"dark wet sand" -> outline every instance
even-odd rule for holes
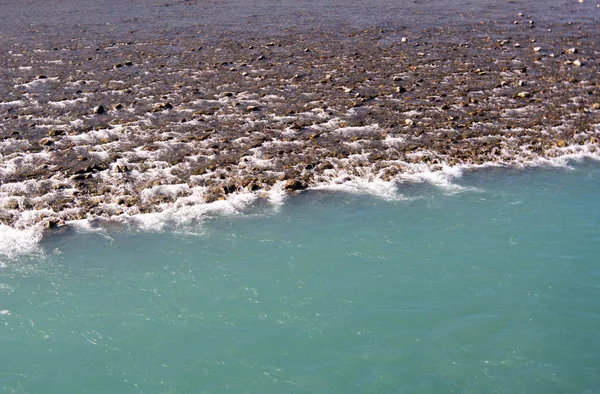
[[[67,220],[159,211],[180,204],[214,201],[235,192],[268,190],[277,186],[289,191],[353,178],[393,180],[408,172],[440,170],[446,166],[495,163],[514,165],[570,154],[598,152],[600,113],[600,9],[595,2],[560,1],[532,2],[510,1],[400,2],[396,1],[276,2],[133,1],[124,7],[121,2],[57,1],[50,4],[40,1],[4,2],[1,6],[0,49],[0,223],[21,227],[37,223],[51,228]]]

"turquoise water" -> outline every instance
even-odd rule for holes
[[[570,169],[489,169],[466,173],[454,182],[465,188],[452,191],[427,184],[405,183],[398,186],[404,198],[389,200],[361,194],[314,191],[287,198],[281,207],[259,202],[240,215],[210,217],[196,224],[153,233],[118,226],[98,233],[73,231],[43,240],[44,254],[5,260],[0,272],[0,392],[31,393],[436,393],[591,393],[600,390],[600,164],[587,161]]]

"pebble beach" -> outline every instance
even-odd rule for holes
[[[135,2],[131,5],[59,2],[48,6],[33,1],[0,6],[6,24],[0,31],[0,224],[14,228],[56,228],[75,220],[100,218],[110,220],[213,202],[248,192],[262,197],[273,191],[285,193],[356,180],[393,182],[418,174],[489,165],[508,166],[538,165],[568,155],[600,156],[600,8],[593,2],[557,1],[542,5],[510,1],[497,4],[394,2],[340,4],[312,2],[277,4],[245,2],[239,5],[206,3],[199,1]]]

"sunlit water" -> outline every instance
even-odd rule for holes
[[[443,188],[425,183],[400,183],[396,199],[329,191],[313,191],[286,198],[281,206],[260,202],[240,215],[212,217],[193,225],[152,232],[120,227],[94,232],[73,231],[44,240],[41,254],[0,260],[0,392],[31,393],[398,393],[594,393],[600,388],[600,164],[588,161],[568,169],[491,169],[469,172],[453,182],[463,188]]]

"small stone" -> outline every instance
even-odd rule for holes
[[[407,37],[402,37],[401,40],[402,43],[406,43],[408,41]]]
[[[567,147],[565,146],[567,145],[565,140],[561,139],[557,141],[557,146],[561,148]]]
[[[157,104],[153,109],[152,112],[158,112],[168,110],[173,108],[172,104],[168,102],[164,103]]]
[[[578,59],[577,59],[573,61],[573,65],[578,66],[576,67],[580,67],[584,64]]]
[[[15,210],[19,208],[19,204],[17,200],[15,199],[10,199],[12,200],[8,200],[5,205],[6,209],[10,209]]]
[[[39,145],[45,146],[49,146],[53,144],[55,142],[50,138],[44,138],[39,141]]]
[[[284,187],[285,190],[290,191],[294,191],[301,190],[307,187],[306,186],[306,185],[300,181],[295,179],[293,179],[287,181]]]
[[[600,109],[600,102],[595,102],[597,103],[593,103],[591,107],[593,110],[597,110]]]
[[[126,165],[122,164],[116,164],[113,170],[114,173],[124,173],[129,171],[129,169]]]
[[[115,104],[112,108],[116,110],[119,110],[123,108],[123,105],[119,103],[117,104]]]
[[[405,119],[404,122],[404,124],[408,126],[412,126],[414,123],[415,122],[411,119]]]
[[[52,137],[56,136],[60,136],[65,134],[65,131],[61,130],[59,130],[51,129],[48,133],[48,135]]]
[[[566,50],[566,54],[567,53],[573,54],[578,53],[578,49],[576,48],[570,48]]]
[[[394,88],[394,91],[397,93],[405,93],[406,91],[406,89],[404,87],[398,86]]]
[[[532,49],[536,52],[540,52],[542,49],[542,47],[541,47],[537,46],[539,47],[535,47]]]
[[[55,219],[49,219],[44,223],[44,227],[47,229],[52,229],[58,227],[59,221]]]
[[[532,95],[528,92],[524,92],[526,91],[517,93],[516,97],[521,98],[526,98],[531,96]]]
[[[259,107],[257,106],[251,105],[247,107],[247,111],[254,112],[254,111],[258,111],[259,109]]]
[[[94,109],[94,113],[98,115],[100,115],[106,113],[106,110],[104,106],[103,105],[99,105]]]
[[[45,79],[49,78],[45,75],[40,75],[36,76],[36,79]]]
[[[307,53],[311,51],[310,48],[305,48],[304,51],[305,52]]]

